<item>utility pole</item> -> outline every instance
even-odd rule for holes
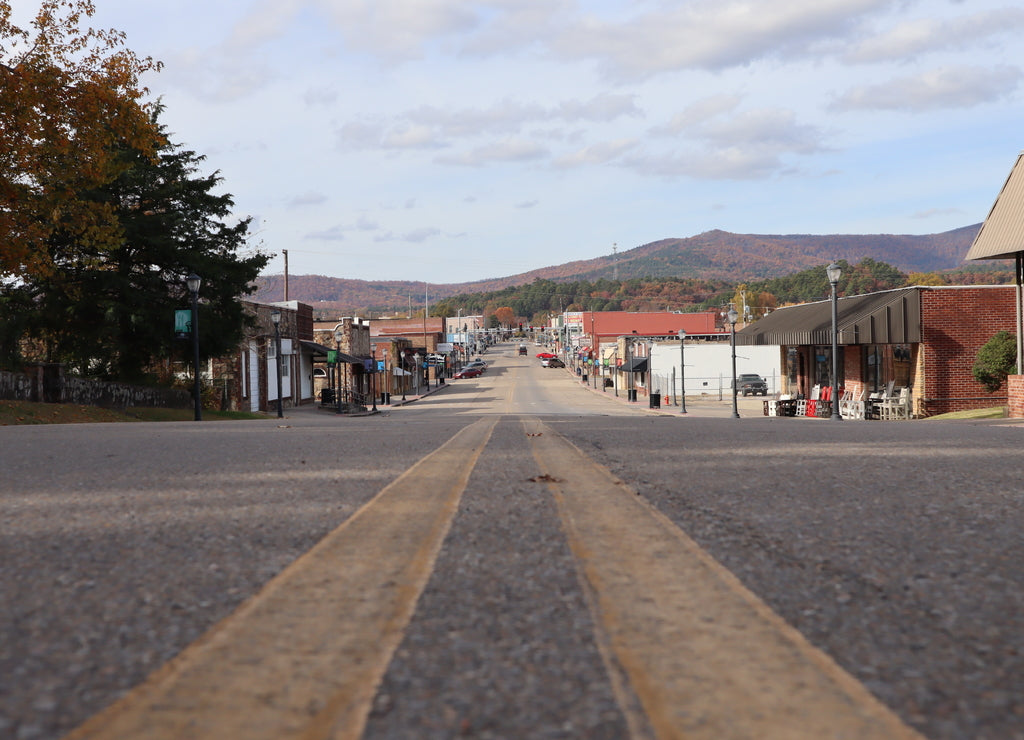
[[[281,250],[284,258],[284,300],[285,302],[289,301],[289,279],[288,256],[288,250]]]

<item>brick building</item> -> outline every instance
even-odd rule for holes
[[[992,395],[973,378],[972,369],[979,349],[999,330],[1013,331],[1015,292],[1014,286],[919,286],[837,299],[838,385],[853,392],[883,390],[891,383],[897,388],[910,388],[915,417],[1007,404],[1006,387]],[[784,392],[809,397],[812,387],[832,385],[832,346],[831,301],[822,301],[779,309],[737,333],[736,345],[780,345]]]
[[[221,407],[237,410],[270,412],[276,409],[277,395],[277,363],[275,331],[272,315],[276,310],[281,316],[277,327],[281,340],[281,396],[283,409],[314,401],[314,365],[325,349],[314,342],[312,306],[295,301],[267,304],[243,301],[244,307],[254,321],[254,325],[246,330],[237,352],[223,357],[209,360],[208,381],[221,392]]]

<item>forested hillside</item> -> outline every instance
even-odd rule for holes
[[[707,305],[742,284],[748,290],[770,293],[782,302],[808,300],[827,292],[801,276],[808,270],[821,272],[835,258],[855,267],[858,282],[849,282],[849,292],[863,292],[896,282],[891,276],[879,276],[871,265],[883,265],[902,276],[932,274],[931,281],[961,283],[991,283],[1007,281],[1010,269],[999,261],[964,267],[963,259],[980,225],[973,225],[934,235],[743,235],[714,230],[684,239],[664,239],[617,254],[542,268],[518,275],[470,283],[427,286],[420,282],[351,280],[314,275],[292,275],[289,280],[290,298],[312,304],[319,312],[333,316],[389,312],[406,313],[421,310],[427,290],[432,313],[453,306],[477,312],[491,304],[509,305],[521,316],[574,307],[603,310],[685,310],[689,307]],[[270,275],[259,278],[257,300],[272,301],[283,299],[283,275]]]

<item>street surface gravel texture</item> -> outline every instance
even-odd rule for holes
[[[658,412],[602,388],[586,387],[568,370],[542,369],[535,358],[516,356],[514,343],[486,354],[491,366],[480,378],[454,381],[413,403],[366,417],[339,417],[310,408],[290,410],[284,420],[3,427],[0,435],[0,739],[56,740],[87,721],[101,734],[108,706],[148,709],[138,684],[185,674],[164,669],[214,629],[232,649],[225,623],[240,625],[271,585],[288,582],[295,561],[368,511],[385,518],[396,503],[378,495],[391,484],[449,490],[451,506],[423,495],[437,521],[439,549],[422,546],[423,582],[385,583],[415,607],[380,623],[396,637],[374,677],[341,710],[315,693],[318,687],[280,676],[281,691],[294,701],[309,692],[310,725],[295,737],[436,738],[601,738],[678,736],[685,724],[688,737],[751,737],[725,729],[746,707],[726,674],[700,705],[655,706],[658,690],[628,617],[632,609],[665,621],[659,606],[689,594],[689,584],[673,584],[673,600],[655,592],[632,608],[619,597],[636,571],[616,572],[616,540],[598,540],[602,518],[567,522],[589,499],[557,482],[574,476],[571,464],[542,475],[539,430],[572,442],[575,463],[609,479],[603,502],[627,495],[659,534],[648,552],[622,552],[621,564],[684,557],[691,546],[729,571],[720,592],[749,608],[767,635],[775,620],[810,646],[784,636],[793,658],[823,669],[829,685],[864,687],[908,729],[891,736],[947,739],[1024,740],[1024,495],[1019,473],[1024,425],[1011,420],[870,422],[761,416],[761,401],[740,400],[741,419],[732,419],[729,401],[693,398],[685,416],[669,403]],[[479,419],[498,421],[467,479],[412,473],[425,458],[453,460],[446,443]],[[698,614],[696,619],[728,637],[736,614]],[[350,613],[339,613],[328,628],[361,634]],[[774,683],[788,680],[768,666],[750,666],[749,674]],[[664,662],[682,688],[688,676],[676,653]],[[386,544],[367,539],[365,561],[384,560]],[[767,723],[758,737],[799,737]],[[363,719],[340,729],[330,722],[355,714]],[[852,711],[875,722],[877,706]],[[670,639],[688,641],[687,628],[675,628]],[[833,737],[853,737],[837,723]]]
[[[624,427],[619,423],[562,425],[559,430],[633,486],[785,618],[927,736],[935,738],[1023,738],[1024,732],[1024,491],[1019,474],[1023,426],[1006,424],[829,422],[825,420],[703,419],[688,434],[664,416]],[[617,442],[625,433],[632,439],[632,449]]]
[[[365,738],[447,738],[466,736],[485,738],[622,738],[628,733],[592,637],[593,627],[551,499],[530,454],[521,424],[513,419],[498,425],[488,446],[486,466],[476,466],[445,545],[407,633],[386,674],[367,727]]]

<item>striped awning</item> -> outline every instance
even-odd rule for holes
[[[914,343],[921,341],[921,301],[919,288],[905,288],[862,295],[839,298],[837,302],[837,343],[843,345]],[[831,300],[780,308],[736,333],[736,345],[828,345],[832,342]]]

